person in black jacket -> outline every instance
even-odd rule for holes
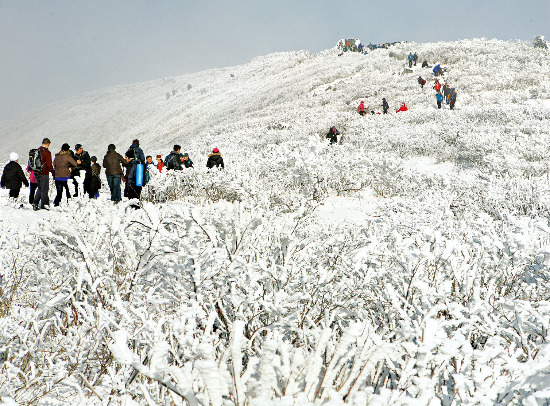
[[[335,126],[332,126],[326,136],[326,138],[330,140],[330,144],[336,144],[338,141],[337,137],[340,133],[339,132],[336,128]]]
[[[382,105],[381,105],[383,110],[383,114],[387,114],[389,108],[389,104],[387,102],[385,98],[383,98],[382,101]]]
[[[188,153],[184,153],[183,156],[183,161],[182,163],[185,168],[191,168],[193,167],[193,163],[189,157]]]
[[[85,171],[85,176],[83,185],[84,193],[88,193],[89,185],[91,178],[91,161],[90,156],[88,152],[84,150],[81,144],[75,144],[75,153],[73,154],[73,158],[77,163],[77,167],[72,170],[71,175],[73,179],[73,183],[75,190],[73,197],[78,197],[78,183],[75,177],[79,176],[81,171]]]
[[[220,152],[218,148],[214,148],[212,152],[208,157],[207,164],[207,168],[212,168],[215,166],[217,168],[221,167],[222,169],[224,168],[224,164],[223,159]]]
[[[181,146],[176,144],[177,145],[174,145],[173,149],[170,154],[167,155],[164,162],[164,166],[165,166],[167,170],[182,170],[183,155],[181,153]]]
[[[3,188],[7,188],[10,190],[9,197],[16,199],[19,197],[19,193],[22,185],[23,184],[28,187],[29,183],[18,161],[18,154],[13,151],[10,155],[10,161],[4,168],[2,176],[0,180],[0,186]]]

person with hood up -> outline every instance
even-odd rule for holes
[[[396,113],[401,112],[407,111],[408,109],[405,104],[404,101],[401,106],[396,112]]]
[[[441,83],[436,78],[435,83],[435,85],[433,87],[436,91],[437,92],[441,91]]]
[[[72,168],[77,168],[78,162],[72,158],[69,144],[65,143],[62,146],[61,151],[55,155],[53,164],[55,173],[55,184],[57,193],[54,202],[54,206],[59,206],[63,193],[64,189],[68,201],[71,197],[67,181],[71,178],[71,174]]]
[[[8,188],[10,192],[9,193],[9,198],[14,200],[14,204],[19,195],[22,184],[28,187],[29,183],[18,161],[19,157],[17,153],[13,152],[10,155],[10,161],[4,168],[0,181],[0,186],[3,188]]]
[[[358,107],[358,113],[363,116],[366,114],[365,110],[364,101],[361,101]]]
[[[437,76],[438,76],[442,74],[442,70],[440,64],[438,64],[434,66],[433,71],[434,75]]]
[[[339,131],[337,130],[335,126],[332,126],[326,136],[326,138],[330,140],[330,144],[336,144],[338,141],[337,136],[340,135]]]
[[[223,170],[224,166],[224,162],[220,152],[218,148],[214,148],[208,158],[206,166],[210,169],[214,167],[214,166],[217,168],[221,167]]]
[[[389,104],[387,103],[386,98],[383,98],[382,101],[382,105],[381,105],[383,110],[383,114],[387,114],[389,108]]]

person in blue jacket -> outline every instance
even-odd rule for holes
[[[434,66],[433,71],[433,72],[435,76],[439,76],[441,73],[441,68],[440,64],[438,64]]]
[[[438,90],[436,94],[436,98],[438,109],[441,109],[442,104],[443,96],[439,90]]]
[[[145,161],[145,156],[143,151],[139,146],[139,141],[138,139],[134,139],[129,149],[130,150],[134,151],[134,158],[143,164],[147,161]]]
[[[413,59],[414,57],[412,53],[409,53],[408,58],[409,68],[411,68],[413,63]]]

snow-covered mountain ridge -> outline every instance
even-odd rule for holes
[[[328,50],[314,56],[303,51],[262,56],[244,65],[94,92],[44,108],[20,121],[0,124],[2,158],[14,150],[23,156],[45,136],[51,137],[54,153],[63,142],[80,143],[100,158],[111,141],[123,152],[133,138],[139,138],[147,154],[166,154],[177,141],[190,154],[197,168],[179,174],[154,176],[144,193],[141,211],[108,202],[106,185],[97,201],[74,200],[48,212],[13,208],[6,203],[6,191],[0,191],[0,398],[24,404],[114,404],[335,405],[544,404],[548,398],[550,257],[549,189],[550,57],[547,51],[520,43],[491,40],[468,40],[427,44],[401,44],[364,55]],[[457,110],[436,110],[431,70],[417,66],[407,74],[405,57],[411,50],[427,61],[448,66],[447,81],[458,90]],[[204,167],[207,153],[216,145],[226,161],[226,171],[209,173]],[[391,105],[391,114],[360,117],[355,111],[360,99],[377,111],[383,96]],[[324,137],[332,124],[344,135],[338,145],[329,146]],[[419,74],[429,81],[422,91],[416,80]],[[405,113],[393,113],[403,101],[410,109]]]

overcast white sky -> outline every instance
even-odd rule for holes
[[[119,84],[131,83],[245,63],[254,57],[274,52],[305,49],[316,52],[333,47],[340,38],[360,38],[364,44],[400,41],[430,42],[480,37],[531,41],[536,34],[550,36],[550,0],[485,0],[397,1],[271,0],[201,0],[0,0],[0,121],[43,105],[91,90]]]

